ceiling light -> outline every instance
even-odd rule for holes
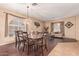
[[[39,5],[36,3],[32,3],[32,7],[33,6]]]

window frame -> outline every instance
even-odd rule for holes
[[[57,32],[57,34],[63,33],[64,35],[64,22],[63,21],[59,22],[52,22],[51,25],[51,32],[55,33],[53,28],[55,27],[53,25],[56,23],[60,23],[60,32]],[[63,30],[61,27],[62,23],[63,25]]]

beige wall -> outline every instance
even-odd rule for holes
[[[79,40],[79,16],[76,16],[76,39]]]
[[[3,32],[5,31],[4,27],[5,29],[4,25],[5,27],[5,14],[1,12],[0,13],[0,36],[1,38],[4,37],[4,33]]]
[[[66,22],[70,22],[74,25],[70,28],[66,28],[68,27],[64,26],[65,30],[65,37],[72,38],[76,38],[76,17],[68,17],[70,18],[66,18],[64,21],[64,24],[68,23]]]
[[[28,33],[29,32],[37,31],[42,32],[43,30],[43,25],[44,25],[42,21],[36,20],[38,19],[28,18],[30,19],[25,19],[27,26]],[[39,28],[38,26],[37,28],[34,24],[34,22],[39,22],[40,24]]]
[[[55,19],[45,22],[45,26],[48,26],[49,28],[48,30],[50,34],[51,31],[51,23],[53,22],[57,22],[64,21],[64,29],[65,37],[69,38],[73,38],[77,40],[79,40],[79,16],[74,16],[72,17],[65,18],[59,19]],[[68,29],[65,25],[68,21],[73,23],[73,26],[72,27]]]
[[[5,45],[3,44],[11,43],[13,41],[12,38],[8,37],[5,37],[5,13],[1,12],[0,13],[0,45]]]

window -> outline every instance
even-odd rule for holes
[[[60,25],[62,24],[58,23],[54,23],[53,25],[54,29],[53,27],[53,32],[61,32]]]
[[[25,24],[24,24],[22,19],[17,17],[14,17],[13,20],[10,21],[9,26],[9,36],[14,36],[15,35],[15,31],[18,30],[20,30],[25,31],[26,29],[26,28]]]

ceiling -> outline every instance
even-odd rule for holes
[[[38,5],[34,6],[33,7],[32,3],[7,3],[5,4],[1,3],[0,6],[5,8],[9,10],[15,11],[24,15],[27,15],[27,5],[29,5],[28,13],[30,17],[34,17],[39,19],[42,20],[47,21],[45,20],[56,19],[66,17],[74,16],[79,15],[79,3],[38,3]]]

